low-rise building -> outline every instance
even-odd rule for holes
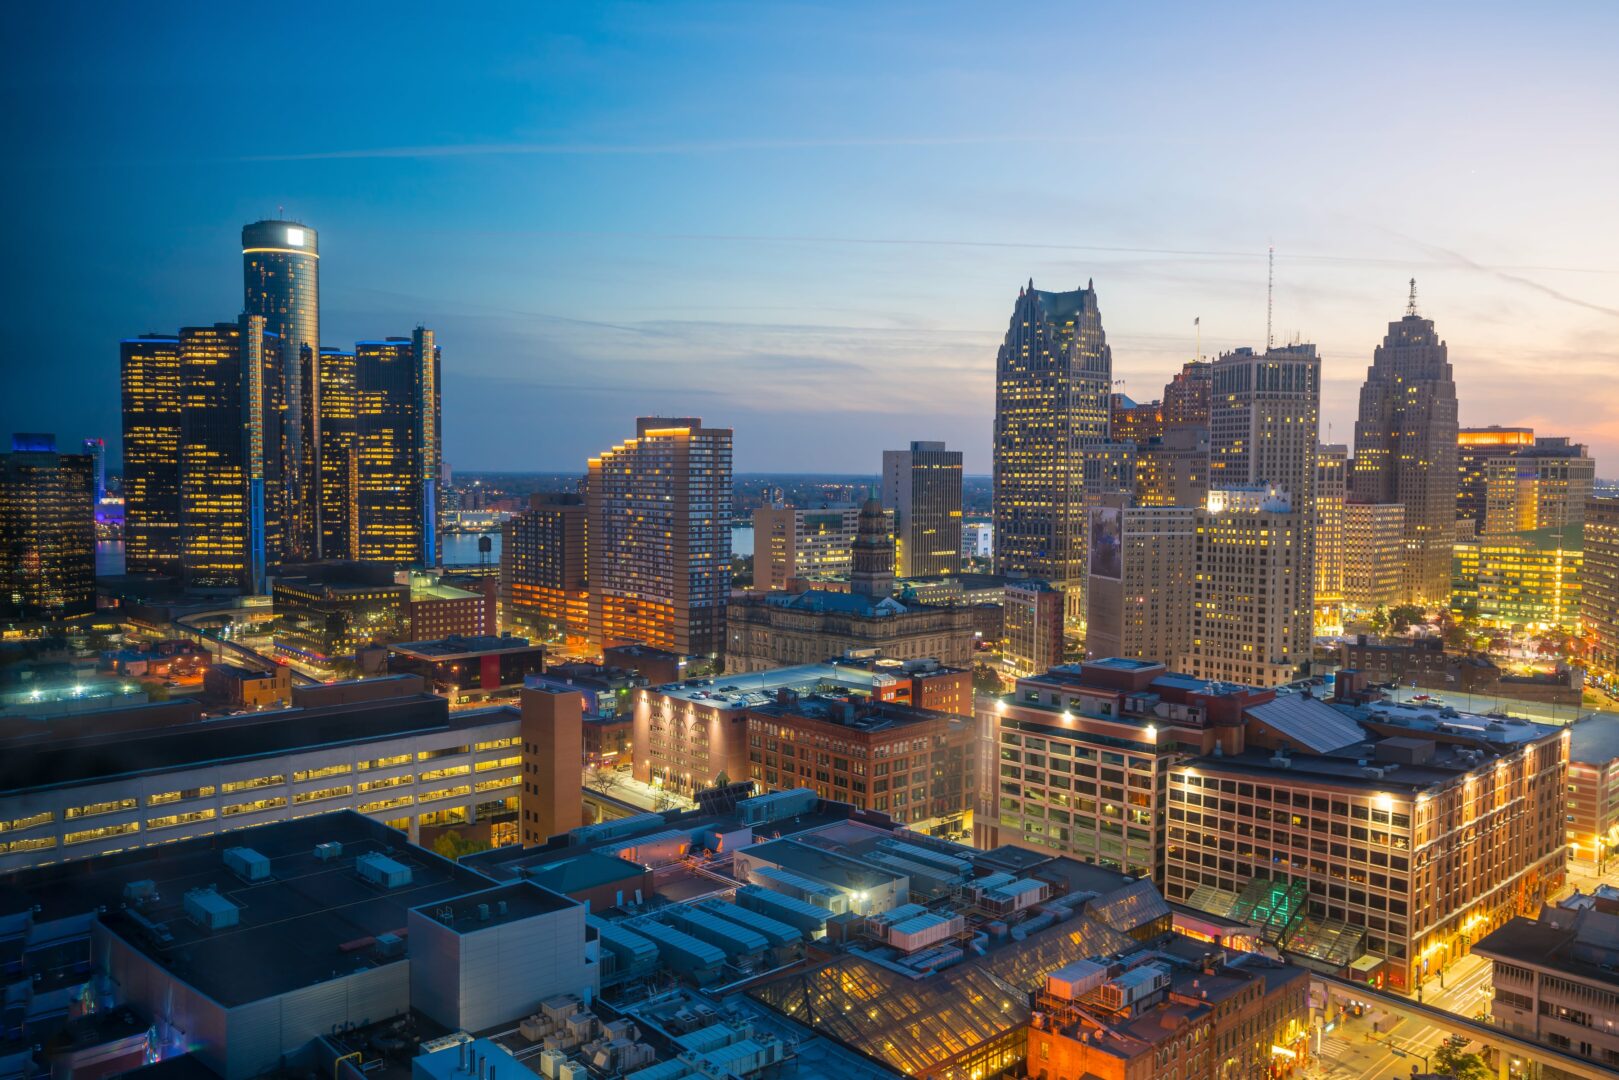
[[[783,593],[734,599],[729,607],[725,667],[728,672],[757,672],[783,666],[816,662],[852,651],[877,650],[884,655],[901,659],[932,658],[952,667],[970,667],[976,642],[973,609],[966,606],[908,602],[894,597],[816,589],[794,594]]]
[[[1535,918],[1514,918],[1478,942],[1474,951],[1492,961],[1490,1010],[1494,1023],[1509,1033],[1526,1036],[1609,1069],[1619,1069],[1619,1032],[1612,1023],[1619,1009],[1619,915],[1593,907],[1574,909],[1548,907]]]
[[[223,663],[210,666],[204,674],[204,690],[212,698],[230,708],[245,709],[260,709],[282,707],[290,702],[292,686],[290,669],[281,665],[273,665],[270,670],[249,669]]]
[[[1619,717],[1598,713],[1579,719],[1570,725],[1566,835],[1572,859],[1600,873],[1604,872],[1619,848]]]
[[[22,732],[0,740],[0,872],[52,861],[70,861],[340,808],[354,809],[416,838],[450,825],[491,844],[515,842],[520,765],[518,710],[502,707],[451,713],[443,697],[413,695],[212,720],[173,715],[172,703],[78,719],[56,730]],[[148,711],[169,722],[154,726],[146,717]]]
[[[741,780],[750,774],[746,710],[775,700],[783,690],[806,696],[819,693],[851,693],[877,699],[899,682],[894,676],[856,666],[818,663],[756,672],[732,674],[650,687],[637,693],[634,709],[634,777],[643,782],[664,786],[681,793],[693,793],[725,781]]]
[[[974,723],[967,718],[888,701],[837,693],[800,696],[784,688],[775,700],[746,709],[749,776],[767,792],[809,787],[822,797],[885,813],[918,832],[955,838],[971,837],[975,790],[973,777],[976,753]]]
[[[286,1060],[339,1030],[404,1017],[414,1009],[450,1031],[514,1024],[557,993],[593,994],[599,968],[587,950],[584,905],[530,882],[500,883],[409,843],[404,836],[358,814],[335,812],[8,875],[0,895],[0,918],[15,941],[20,992],[8,996],[8,1024],[0,1045],[9,1052],[20,1030],[23,1049],[3,1059],[30,1075],[35,1043],[56,1054],[52,1037],[83,1010],[69,1002],[95,1001],[94,1010],[131,1021],[88,1056],[129,1068],[183,1055],[224,1080],[242,1080],[280,1070]]]
[[[441,639],[397,643],[389,647],[387,665],[390,674],[418,674],[437,692],[461,703],[519,690],[527,677],[544,672],[544,647],[527,639],[507,636],[450,637]]]
[[[857,669],[875,675],[885,676],[893,682],[874,684],[873,695],[879,700],[913,705],[918,708],[960,716],[974,716],[974,695],[971,670],[941,664],[933,658],[902,660],[869,653],[859,653],[830,659],[828,663],[836,667]]]

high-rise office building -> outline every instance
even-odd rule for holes
[[[1589,656],[1592,669],[1605,674],[1619,673],[1619,497],[1592,498],[1587,504],[1583,528],[1584,560],[1581,618],[1583,628],[1589,642]]]
[[[1584,511],[1594,489],[1595,464],[1584,445],[1572,443],[1568,438],[1537,437],[1531,446],[1520,446],[1512,456],[1489,458],[1484,464],[1484,514],[1478,530],[1481,534],[1499,535],[1541,529],[1554,529],[1566,533],[1577,533],[1582,526]]]
[[[1458,536],[1474,534],[1482,528],[1486,503],[1486,464],[1493,459],[1510,458],[1525,448],[1533,446],[1535,441],[1533,429],[1525,427],[1491,427],[1458,429],[1458,475],[1457,520],[1473,523],[1458,532]]]
[[[1155,401],[1138,403],[1123,393],[1113,393],[1110,398],[1110,438],[1119,441],[1139,443],[1164,435],[1165,423],[1162,401]]]
[[[1402,556],[1405,549],[1404,508],[1400,503],[1366,503],[1350,500],[1343,507],[1343,549],[1341,570],[1343,606],[1351,611],[1361,613],[1374,611],[1381,606],[1393,607],[1399,604],[1403,595]]]
[[[236,322],[183,328],[179,334],[181,407],[179,470],[179,544],[182,576],[188,587],[264,594],[267,590],[267,574],[281,559],[282,518],[280,459],[276,453],[283,407],[278,378],[279,341],[265,330],[263,317],[243,314]]]
[[[860,509],[854,505],[814,508],[784,507],[759,507],[753,513],[754,537],[754,591],[762,593],[792,589],[794,581],[809,583],[847,580],[852,568],[852,546],[857,532]]]
[[[418,326],[410,336],[358,342],[355,351],[357,396],[357,517],[350,527],[358,531],[357,548],[359,560],[397,566],[436,567],[441,561],[440,511],[438,485],[442,462],[441,442],[440,353],[432,331]]]
[[[320,416],[319,252],[317,231],[296,221],[262,220],[243,227],[244,313],[263,317],[265,329],[277,339],[278,351],[276,374],[285,411],[277,445],[266,450],[281,457],[278,469],[283,478],[281,518],[285,521],[285,543],[289,557],[307,559],[319,554]]]
[[[732,430],[705,427],[699,418],[639,417],[636,436],[590,460],[587,492],[590,596],[589,637],[598,646],[637,641],[686,656],[711,656],[723,651],[731,574]]]
[[[94,499],[98,504],[106,498],[107,494],[106,480],[105,441],[98,437],[83,439],[83,452],[91,458]]]
[[[14,434],[10,454],[0,455],[0,614],[31,619],[55,619],[90,613],[95,605],[94,461],[90,455],[57,454],[54,436],[46,434]]]
[[[1008,581],[1004,589],[1002,663],[1004,673],[1016,677],[1035,674],[1062,663],[1064,656],[1064,595],[1043,581]]]
[[[1093,546],[1087,590],[1086,652],[1093,658],[1116,657],[1171,664],[1190,647],[1194,573],[1199,506],[1129,506],[1120,498],[1118,505],[1092,509]]]
[[[531,495],[529,509],[513,516],[503,525],[500,570],[500,591],[503,627],[544,640],[563,638],[571,652],[584,650],[589,628],[589,601],[587,589],[586,505],[583,494],[550,492]]]
[[[1224,574],[1248,578],[1219,582],[1198,568],[1202,605],[1194,605],[1194,624],[1210,632],[1201,644],[1193,641],[1192,673],[1271,685],[1285,669],[1309,664],[1314,615],[1315,508],[1321,363],[1314,344],[1293,344],[1258,353],[1245,348],[1221,355],[1211,366],[1209,521],[1200,524],[1200,554],[1222,561]],[[1242,588],[1264,588],[1271,602],[1255,605]],[[1242,546],[1251,542],[1263,557],[1244,564]],[[1241,623],[1250,622],[1254,634],[1245,638],[1233,633]],[[1222,497],[1216,506],[1215,489],[1246,494]],[[1291,509],[1282,513],[1275,495]]]
[[[1313,635],[1312,572],[1304,537],[1313,527],[1312,515],[1294,509],[1286,494],[1275,489],[1246,488],[1211,490],[1207,507],[1197,512],[1190,634],[1191,642],[1177,665],[1191,676],[1268,687],[1292,681],[1309,668]]]
[[[993,463],[993,506],[997,573],[1043,579],[1070,593],[1068,615],[1081,617],[1087,535],[1085,458],[1092,448],[1107,442],[1113,370],[1093,286],[1068,292],[1046,292],[1032,288],[1021,289],[997,361],[997,389]]]
[[[1360,395],[1351,489],[1356,498],[1368,503],[1400,503],[1404,508],[1405,550],[1402,569],[1402,600],[1426,606],[1447,604],[1450,594],[1452,544],[1456,535],[1458,419],[1455,387],[1446,343],[1438,338],[1433,321],[1418,315],[1414,280],[1405,317],[1389,324],[1388,334],[1377,348]]]
[[[1179,425],[1208,426],[1211,408],[1212,364],[1206,361],[1195,360],[1186,362],[1170,383],[1165,386],[1162,405],[1162,419],[1166,429]]]
[[[1318,631],[1329,632],[1342,626],[1341,610],[1344,599],[1344,509],[1347,496],[1348,470],[1348,448],[1342,444],[1319,444],[1317,451],[1315,518],[1315,556],[1314,595],[1315,623]]]
[[[1208,491],[1210,442],[1208,427],[1186,424],[1168,427],[1163,435],[1135,444],[1134,461],[1134,494],[1137,505],[1196,507],[1206,502]]]
[[[884,451],[882,503],[894,509],[895,568],[900,577],[961,573],[962,475],[962,452],[947,450],[943,442],[912,441],[908,450]]]
[[[358,479],[359,394],[357,358],[354,351],[335,348],[321,348],[318,366],[319,390],[319,455],[320,554],[325,559],[358,559]]]
[[[182,406],[180,344],[178,336],[153,334],[124,340],[120,345],[123,439],[122,485],[125,502],[124,532],[126,571],[132,574],[178,575],[180,568],[180,449]]]

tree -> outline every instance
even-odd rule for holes
[[[1433,1070],[1437,1073],[1453,1077],[1457,1080],[1486,1080],[1490,1072],[1478,1054],[1464,1052],[1459,1045],[1447,1040],[1438,1047],[1433,1057]]]
[[[972,679],[973,690],[978,693],[998,694],[1002,692],[1004,688],[1001,678],[992,666],[985,664],[979,664],[974,667]]]
[[[486,850],[490,846],[482,841],[463,837],[457,830],[452,829],[443,833],[434,840],[433,849],[437,854],[452,860],[458,860],[462,857]]]
[[[1426,618],[1426,610],[1420,606],[1409,604],[1401,604],[1388,611],[1388,616],[1392,629],[1397,633],[1402,633],[1412,625],[1424,622]]]
[[[1390,623],[1390,614],[1387,606],[1380,604],[1370,617],[1368,621],[1373,633],[1380,636],[1388,631]]]

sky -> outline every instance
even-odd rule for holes
[[[1317,343],[1324,360],[1322,440],[1350,442],[1359,383],[1388,322],[1403,315],[1409,278],[1451,349],[1463,425],[1524,424],[1591,444],[1600,475],[1619,477],[1619,5],[1591,4],[500,4],[119,4],[23,5],[9,16],[13,48],[0,70],[6,218],[0,430],[53,430],[62,441],[119,434],[118,339],[235,318],[241,304],[240,225],[283,212],[320,230],[323,339],[330,346],[432,326],[443,348],[445,457],[458,469],[566,470],[633,433],[637,414],[692,415],[735,429],[737,471],[878,471],[881,450],[936,438],[964,451],[968,472],[989,471],[995,355],[1020,285],[1069,290],[1093,279],[1122,390],[1147,401],[1187,358],[1265,341],[1268,247],[1275,246],[1274,336]]]

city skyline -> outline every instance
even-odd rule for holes
[[[498,42],[458,24],[430,45],[359,16],[333,12],[331,32],[292,62],[323,74],[289,90],[284,116],[242,107],[263,90],[221,50],[190,49],[187,68],[127,69],[123,49],[206,46],[231,26],[194,26],[172,13],[105,13],[95,32],[27,13],[38,47],[2,78],[41,104],[17,117],[25,152],[8,179],[16,203],[35,208],[14,225],[14,242],[38,255],[7,289],[20,308],[46,315],[21,324],[20,354],[63,358],[16,371],[5,423],[116,441],[118,396],[79,388],[114,385],[121,337],[216,319],[235,308],[241,225],[284,212],[321,231],[323,344],[341,346],[385,326],[433,325],[456,359],[445,370],[445,458],[459,469],[573,469],[632,417],[656,411],[705,415],[737,429],[737,471],[874,470],[893,440],[948,438],[974,476],[989,471],[994,351],[1018,285],[1061,291],[1095,280],[1124,392],[1150,399],[1201,342],[1203,355],[1265,343],[1265,246],[1276,244],[1275,336],[1315,342],[1323,359],[1323,441],[1349,442],[1359,380],[1412,275],[1452,349],[1462,425],[1529,425],[1588,442],[1599,465],[1619,449],[1619,403],[1599,388],[1571,389],[1611,366],[1613,228],[1602,208],[1615,150],[1574,130],[1615,120],[1612,68],[1594,61],[1604,11],[1455,17],[1400,9],[1401,34],[1390,39],[1377,15],[1349,22],[1316,13],[1278,28],[1256,11],[1223,18],[1182,9],[1172,42],[1144,14],[1091,13],[1083,29],[1118,43],[1078,71],[1056,64],[1064,38],[1029,43],[1014,27],[967,11],[922,31],[888,15],[832,8],[726,16],[723,8],[554,15]],[[1252,93],[1228,76],[1232,46],[1247,56],[1312,50],[1311,84],[1297,95]],[[372,65],[431,49],[447,66],[433,89],[378,96],[363,85]],[[1350,76],[1370,49],[1406,77],[1368,88]],[[1105,102],[1072,134],[1046,114],[1057,100]],[[1549,367],[1569,378],[1521,405],[1523,377]],[[1558,199],[1537,198],[1547,160],[1558,161]],[[1034,51],[1016,68],[1001,59],[1014,44]],[[805,43],[789,57],[767,45],[786,37]],[[522,422],[540,408],[557,419],[538,430]],[[874,391],[849,401],[842,389],[857,381]],[[295,31],[254,27],[269,43]],[[1236,163],[1283,159],[1257,172]]]

